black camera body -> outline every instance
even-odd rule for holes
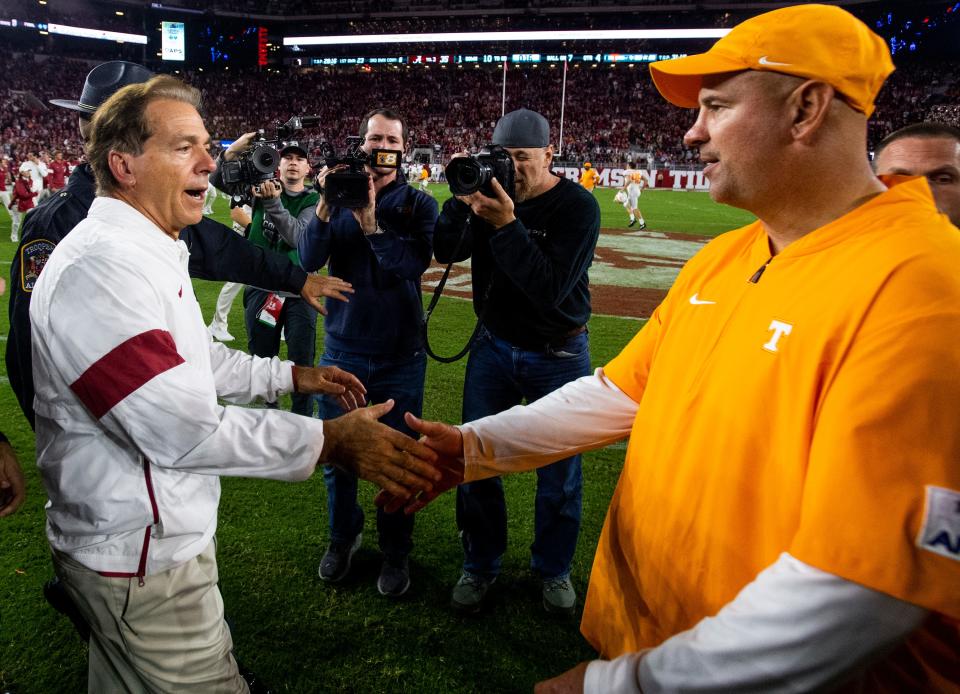
[[[402,150],[374,149],[368,154],[361,147],[363,139],[357,136],[347,137],[347,151],[345,156],[339,158],[330,143],[322,143],[320,147],[325,159],[325,167],[347,166],[346,170],[337,171],[327,174],[324,181],[323,193],[324,201],[328,206],[354,209],[365,208],[369,203],[369,176],[364,167],[401,169]]]
[[[293,116],[285,123],[277,123],[274,128],[275,133],[272,139],[267,138],[263,129],[257,130],[257,137],[248,150],[240,153],[235,161],[223,161],[220,166],[222,181],[230,192],[241,189],[245,191],[251,186],[257,186],[265,181],[275,180],[275,173],[280,162],[280,152],[289,136],[306,128],[318,126],[320,120],[320,116]]]
[[[445,173],[451,192],[455,195],[469,195],[478,191],[487,197],[496,198],[490,179],[496,178],[511,200],[515,198],[515,171],[512,159],[507,151],[502,146],[490,144],[477,153],[468,157],[459,157],[452,159],[445,169]]]
[[[277,142],[261,139],[254,142],[251,148],[238,154],[236,161],[224,161],[221,165],[221,175],[224,184],[233,188],[256,186],[265,181],[274,179],[276,170],[280,161],[279,150],[274,146]],[[263,137],[262,129],[258,136]]]

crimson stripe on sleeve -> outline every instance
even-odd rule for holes
[[[95,418],[100,419],[118,403],[156,376],[184,362],[177,350],[170,332],[154,329],[137,335],[120,344],[89,367],[70,387]]]

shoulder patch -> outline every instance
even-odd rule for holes
[[[924,522],[917,539],[917,544],[920,548],[960,562],[960,492],[945,488],[927,485],[926,490],[925,515]]]
[[[46,239],[37,239],[23,245],[20,250],[21,254],[20,261],[21,287],[24,292],[32,292],[37,280],[56,244]]]

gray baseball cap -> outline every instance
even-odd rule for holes
[[[128,85],[142,83],[147,81],[155,75],[146,68],[138,64],[125,61],[110,61],[97,66],[88,73],[79,100],[51,99],[51,104],[76,111],[88,118],[92,117],[98,107],[118,90]]]
[[[547,147],[550,143],[550,129],[548,121],[539,113],[525,108],[521,108],[506,114],[497,122],[492,139],[493,144],[505,147],[530,148],[538,148]]]

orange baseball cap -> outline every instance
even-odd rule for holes
[[[751,18],[739,24],[704,53],[652,63],[650,69],[653,80],[661,94],[674,105],[690,108],[699,107],[698,96],[703,76],[722,73],[749,70],[771,71],[821,81],[831,85],[851,107],[870,117],[876,96],[894,66],[884,40],[853,15],[838,7],[819,4],[806,4],[777,9]]]

